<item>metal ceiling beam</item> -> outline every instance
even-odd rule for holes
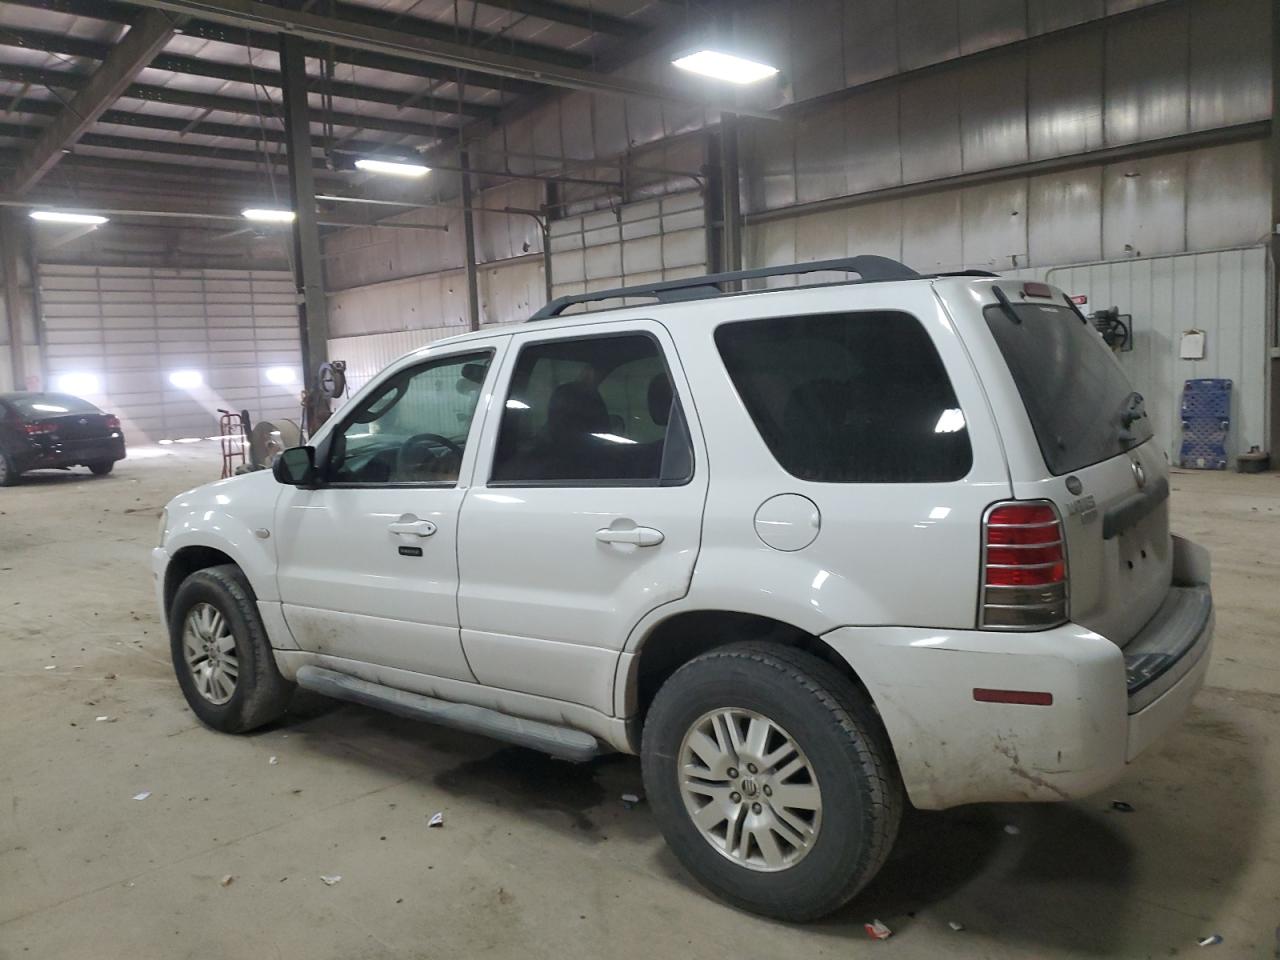
[[[547,64],[525,58],[453,42],[435,41],[347,19],[289,10],[254,0],[129,0],[136,5],[253,28],[265,29],[318,42],[404,56],[461,70],[471,70],[545,85],[612,95],[691,104],[714,110],[730,110],[741,115],[775,119],[774,112],[742,106],[727,99],[709,98],[699,93],[609,74]]]
[[[273,100],[260,100],[204,93],[176,88],[143,84],[132,84],[122,94],[123,98],[185,106],[251,116],[263,114],[275,119],[280,104]],[[341,111],[313,110],[313,121],[422,137],[433,136],[437,125]],[[89,78],[84,74],[0,64],[0,79],[22,84],[72,90],[80,90]],[[489,117],[498,114],[498,108],[468,103],[466,113],[481,117]],[[455,102],[450,109],[458,109]]]
[[[546,0],[480,0],[484,5],[556,23],[574,26],[588,31],[604,33],[625,38],[635,38],[647,32],[643,26],[621,18],[596,13],[592,10]]]
[[[157,53],[148,65],[156,69],[253,85],[280,88],[282,81],[278,71],[180,55]],[[0,27],[0,44],[64,55],[104,60],[114,48],[110,45],[64,34]],[[360,101],[377,102],[400,107],[412,96],[412,92],[308,76],[309,91]],[[415,108],[436,112],[480,117],[493,115],[494,108],[446,99],[425,96],[415,98]],[[401,59],[402,69],[392,71],[425,78],[452,81],[456,79],[456,72],[430,69],[429,65]],[[518,92],[512,85],[494,81],[490,86]],[[388,69],[385,65],[366,62],[365,66]],[[535,89],[534,85],[526,85],[525,91]]]
[[[62,156],[64,151],[79,140],[103,112],[111,106],[138,74],[173,35],[175,19],[163,11],[151,10],[136,19],[122,40],[113,47],[83,88],[77,92],[53,123],[44,129],[5,183],[6,192],[23,193],[37,182]]]
[[[332,14],[437,40],[458,40],[458,33],[451,24],[355,4],[338,2],[325,6]],[[468,41],[479,46],[492,46],[523,56],[568,66],[589,66],[590,57],[554,46],[510,39],[497,33],[467,30]],[[115,0],[7,0],[11,4],[94,19],[128,23],[136,14],[136,8]],[[215,21],[190,20],[180,30],[185,35],[234,44],[277,49],[271,34],[250,34]],[[604,32],[615,32],[611,28],[621,24],[621,29],[633,31],[638,29],[636,25],[609,17],[595,17],[605,25],[596,28]],[[349,63],[341,51],[335,59]],[[568,8],[581,16],[587,12]],[[296,1],[292,7],[300,8]]]

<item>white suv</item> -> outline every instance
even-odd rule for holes
[[[304,446],[283,453],[274,470],[211,483],[168,504],[153,565],[180,687],[200,720],[221,731],[244,732],[282,716],[294,685],[475,731],[581,762],[605,750],[641,754],[648,799],[672,849],[699,881],[733,904],[782,919],[812,919],[840,906],[875,875],[893,844],[904,802],[932,810],[973,802],[1062,800],[1098,791],[1185,713],[1208,668],[1213,620],[1206,551],[1169,533],[1167,464],[1136,394],[1107,346],[1058,289],[978,274],[923,277],[890,260],[863,257],[609,291],[553,302],[526,323],[443,340],[401,358],[363,388]],[[741,293],[723,290],[743,279],[820,270],[858,272],[862,280]],[[561,317],[571,303],[623,297],[659,303]]]

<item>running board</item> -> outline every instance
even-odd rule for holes
[[[333,698],[345,700],[380,709],[393,714],[483,735],[540,751],[565,760],[584,763],[602,753],[600,742],[589,734],[566,727],[511,716],[488,708],[442,700],[389,687],[316,666],[306,664],[297,670],[296,681],[299,686]]]

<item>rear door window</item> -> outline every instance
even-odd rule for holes
[[[1066,305],[1014,302],[1011,306],[1018,323],[999,305],[985,307],[984,316],[1019,391],[1048,469],[1056,476],[1068,473],[1119,455],[1151,438],[1152,430],[1141,400],[1121,366],[1100,336]]]
[[[716,343],[731,379],[763,440],[784,470],[803,480],[837,483],[906,483],[958,481],[972,467],[972,452],[965,419],[944,366],[927,332],[913,315],[895,311],[868,311],[752,320],[723,324],[715,333]]]

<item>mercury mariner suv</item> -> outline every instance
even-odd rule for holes
[[[786,920],[814,919],[844,904],[878,872],[893,844],[905,803],[931,811],[974,802],[1057,801],[1098,792],[1185,714],[1208,669],[1213,620],[1207,551],[1170,533],[1168,465],[1136,392],[1110,350],[1060,289],[986,274],[922,275],[883,257],[858,257],[604,291],[555,301],[524,322],[438,341],[398,359],[350,399],[305,445],[284,452],[273,469],[191,489],[167,505],[152,562],[179,683],[196,716],[218,731],[245,732],[282,717],[294,685],[586,762],[604,750],[639,754],[651,809],[675,854],[704,886],[736,906]],[[814,271],[856,273],[859,280],[786,287]],[[565,309],[614,300],[624,306],[577,313]],[[735,292],[743,281],[775,288]]]

